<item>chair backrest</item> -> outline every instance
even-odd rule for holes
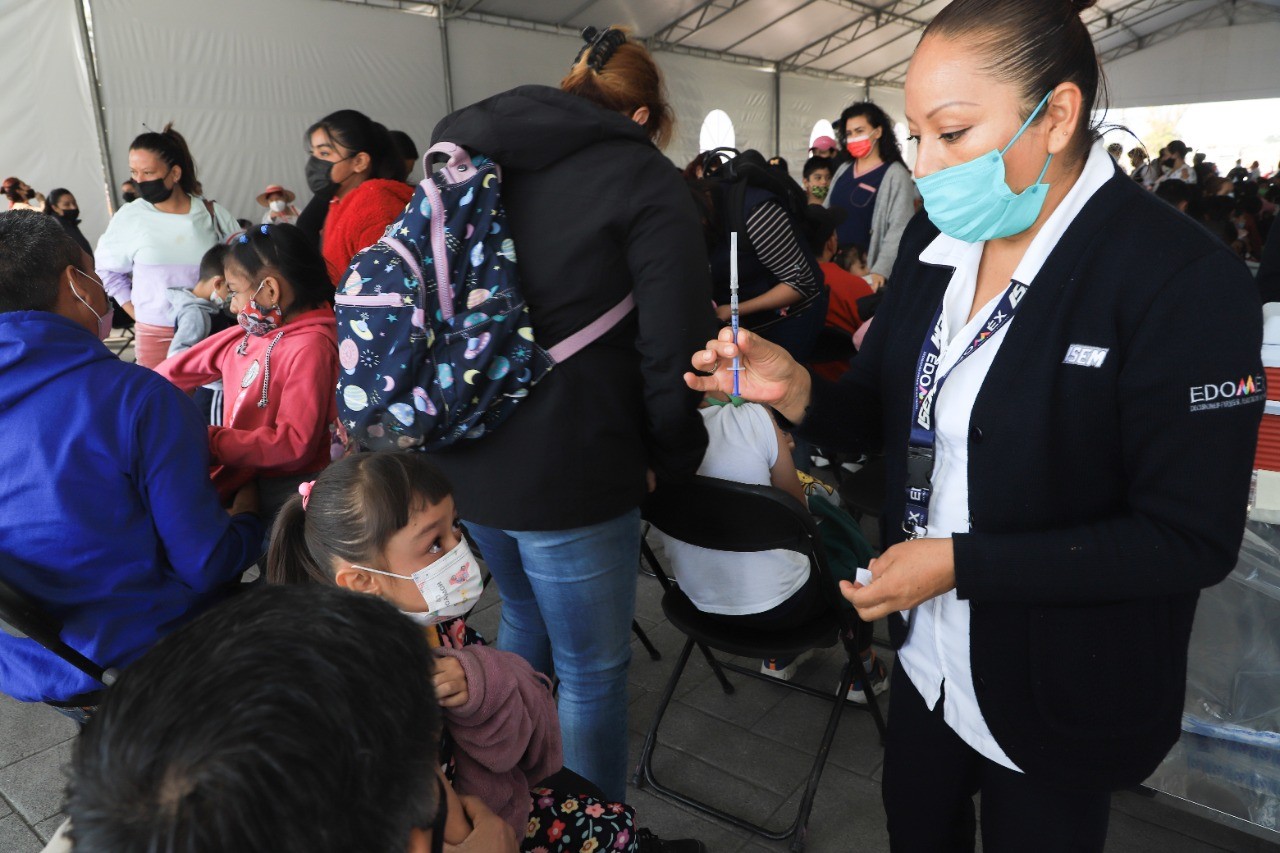
[[[14,636],[30,638],[58,656],[85,674],[108,686],[115,680],[116,672],[113,668],[105,670],[66,644],[61,637],[62,625],[27,596],[4,580],[0,580],[0,629]]]
[[[810,559],[811,570],[818,574],[822,594],[831,606],[844,634],[851,639],[855,626],[846,609],[840,606],[840,594],[829,567],[818,526],[807,510],[791,496],[771,486],[759,486],[696,475],[691,481],[660,486],[642,506],[643,517],[664,533],[689,544],[708,549],[733,552],[751,552],[781,549],[796,551]]]
[[[820,540],[816,525],[805,509],[791,496],[773,487],[752,485],[698,475],[689,481],[662,486],[647,499],[642,510],[644,518],[669,536],[699,547],[720,551],[745,552],[786,549],[811,556]]]

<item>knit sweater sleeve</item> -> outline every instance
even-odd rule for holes
[[[900,162],[889,165],[880,187],[873,216],[872,231],[872,248],[868,257],[868,270],[886,278],[890,276],[897,258],[902,237],[907,225],[915,214],[914,191],[909,172]]]
[[[94,253],[95,268],[109,295],[122,305],[132,301],[132,273],[138,244],[135,212],[126,205],[113,216],[99,240]]]
[[[770,200],[760,204],[750,213],[746,224],[748,237],[759,260],[780,283],[785,283],[806,298],[816,295],[821,291],[822,283],[814,274],[814,269],[798,239],[787,212],[777,203]]]

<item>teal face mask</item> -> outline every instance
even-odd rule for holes
[[[1014,193],[1007,184],[1003,156],[1021,137],[1051,97],[1052,91],[1047,94],[1010,142],[1004,148],[916,180],[929,219],[945,234],[957,240],[973,243],[1012,236],[1026,230],[1035,222],[1043,207],[1050,186],[1042,181],[1054,156],[1050,154],[1036,183],[1020,193]]]

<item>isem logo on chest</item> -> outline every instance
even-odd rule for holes
[[[1109,348],[1102,348],[1077,344],[1071,344],[1068,349],[1063,364],[1094,368],[1101,368],[1104,363],[1109,352]]]

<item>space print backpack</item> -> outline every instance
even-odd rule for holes
[[[367,450],[438,449],[486,435],[501,424],[549,371],[615,327],[634,307],[631,295],[596,321],[548,350],[538,345],[519,285],[515,246],[501,201],[501,170],[496,162],[444,141],[425,152],[424,178],[402,216],[389,226],[380,241],[357,254],[335,295],[340,359],[337,405],[349,442]]]

